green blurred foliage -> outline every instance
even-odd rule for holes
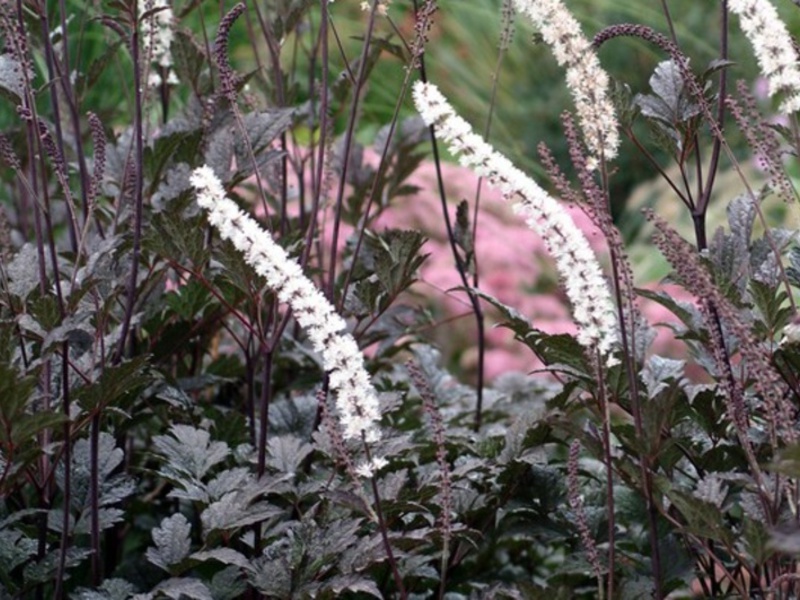
[[[551,148],[561,166],[569,164],[559,113],[574,106],[564,81],[564,71],[557,65],[547,46],[536,42],[534,32],[527,20],[517,17],[513,41],[498,65],[502,0],[441,1],[425,56],[428,79],[440,87],[457,109],[478,131],[486,131],[487,117],[493,109],[490,137],[491,143],[529,173],[541,180],[544,176],[536,149],[541,141]],[[690,58],[696,71],[702,71],[709,62],[719,57],[719,3],[672,0],[667,3],[679,45]],[[612,24],[642,23],[667,36],[671,32],[661,3],[632,0],[574,0],[568,3],[589,38]],[[639,39],[619,38],[606,43],[599,53],[601,62],[614,80],[629,85],[633,94],[649,92],[648,80],[658,62],[667,58],[661,50]],[[405,70],[398,60],[386,61],[371,76],[363,108],[364,123],[359,133],[367,140],[390,119]],[[616,169],[611,188],[615,214],[619,217],[634,186],[657,176],[633,144],[626,140],[614,165]],[[367,16],[354,1],[331,4],[331,16],[349,58],[357,56]],[[751,48],[733,16],[730,23],[729,58],[736,63],[728,70],[729,90],[737,79],[756,80],[759,72]],[[399,31],[408,37],[414,26],[409,4],[396,1],[390,7],[390,16]],[[800,26],[800,11],[784,2],[777,7],[791,31]],[[385,20],[378,20],[377,30],[388,37],[394,30]],[[496,76],[498,88],[495,103],[491,106],[492,86]],[[668,167],[668,159],[651,146],[651,151]],[[648,141],[647,128],[640,126],[637,134]],[[410,101],[405,104],[409,115],[413,110]],[[334,62],[341,68],[344,63],[336,56]],[[332,43],[332,55],[338,53]],[[397,35],[389,39],[398,43]]]

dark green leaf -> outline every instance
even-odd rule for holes
[[[75,401],[88,412],[101,407],[113,406],[133,399],[150,381],[145,371],[147,360],[147,356],[140,356],[134,359],[104,369],[97,381],[81,386],[74,394]]]
[[[85,77],[79,75],[76,84],[77,95],[82,96],[86,90],[90,90],[96,86],[107,67],[116,59],[117,53],[122,45],[122,40],[118,39],[109,44],[104,50],[101,56],[91,61],[88,71]]]
[[[495,298],[479,290],[474,290],[476,294],[499,310],[505,320],[502,325],[512,330],[515,334],[515,338],[527,345],[548,366],[556,370],[566,367],[574,371],[574,374],[590,377],[590,370],[585,358],[584,349],[573,336],[566,334],[548,334],[533,327],[523,315],[514,309],[507,306]]]
[[[664,478],[659,478],[662,489],[667,495],[677,510],[679,510],[686,522],[685,531],[701,538],[707,538],[721,543],[726,546],[732,546],[735,540],[733,533],[726,525],[724,521],[724,516],[717,506],[699,499],[686,492],[676,488],[670,481]]]
[[[191,83],[193,88],[197,90],[200,76],[206,62],[206,58],[202,49],[188,32],[178,29],[175,33],[170,49],[176,76],[180,81]]]

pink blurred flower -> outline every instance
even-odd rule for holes
[[[525,315],[536,328],[551,334],[566,333],[574,335],[577,330],[570,314],[568,301],[558,286],[558,275],[542,241],[510,208],[500,192],[484,185],[482,189],[480,209],[475,229],[475,249],[481,290]],[[460,368],[469,373],[477,369],[477,349],[474,319],[465,293],[456,289],[462,286],[446,236],[434,164],[425,160],[406,183],[419,188],[419,193],[395,198],[371,227],[378,231],[387,228],[414,229],[423,232],[429,239],[422,251],[430,255],[423,265],[413,290],[415,296],[404,301],[413,305],[423,303],[431,308],[442,324],[432,331],[434,342],[442,351],[449,365],[456,358]],[[530,372],[544,367],[527,347],[515,340],[512,331],[499,326],[499,314],[486,304],[486,337],[485,375],[488,382],[509,371]],[[442,163],[442,169],[450,215],[453,220],[457,203],[464,199],[469,200],[471,220],[478,178],[470,169],[451,163]],[[568,207],[569,214],[599,257],[607,257],[606,239],[579,207]],[[665,327],[658,327],[653,352],[675,357],[685,356],[685,346]],[[675,322],[676,318],[656,303],[644,300],[639,304],[649,323]],[[321,218],[323,248],[329,249],[334,208],[329,204]],[[372,149],[364,149],[364,162],[377,168],[379,157]],[[690,300],[689,294],[677,286],[668,286],[667,291],[676,298]],[[339,253],[353,229],[343,223],[340,232]],[[296,204],[290,215],[297,215]],[[310,181],[305,184],[305,190],[310,190]]]

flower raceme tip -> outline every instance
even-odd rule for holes
[[[519,12],[526,15],[539,30],[544,40],[550,47],[558,64],[566,69],[566,82],[574,101],[578,118],[587,148],[591,154],[588,164],[596,164],[600,159],[611,160],[616,157],[620,142],[617,119],[613,105],[609,97],[610,78],[602,67],[588,39],[584,36],[580,25],[561,0],[514,0],[514,5]]]

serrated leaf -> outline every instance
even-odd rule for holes
[[[178,29],[174,32],[174,36],[170,48],[170,53],[173,60],[173,66],[176,75],[180,81],[192,84],[193,89],[197,89],[200,75],[206,62],[206,58],[203,51],[190,34],[182,30]]]
[[[282,473],[292,474],[296,473],[306,458],[315,449],[312,445],[297,437],[289,435],[273,436],[269,439],[268,446],[268,457],[267,461],[270,466]]]
[[[159,584],[153,591],[150,597],[154,598],[162,594],[174,600],[186,600],[186,598],[193,600],[215,600],[207,586],[200,580],[193,578],[172,578]]]
[[[678,317],[688,330],[697,330],[703,327],[703,319],[696,307],[693,304],[676,300],[666,293],[662,291],[657,291],[640,288],[635,289],[637,295],[653,301],[668,309],[671,313]]]
[[[472,290],[479,296],[497,308],[505,320],[501,325],[510,329],[514,332],[516,339],[522,342],[532,350],[547,366],[557,369],[566,367],[574,371],[575,375],[589,376],[589,369],[584,356],[583,348],[573,336],[565,334],[548,334],[533,327],[524,316],[515,309],[504,304],[492,296],[479,290]]]
[[[26,583],[31,584],[52,582],[60,567],[61,562],[60,558],[61,554],[60,550],[54,550],[46,555],[41,561],[30,563],[25,567],[23,571]],[[72,547],[67,550],[64,562],[66,569],[71,569],[79,565],[92,554],[90,549]]]
[[[702,538],[708,538],[719,542],[727,546],[733,545],[735,541],[731,530],[725,525],[723,513],[714,505],[694,497],[690,494],[674,487],[672,483],[665,478],[659,478],[664,490],[673,504],[680,512],[687,523],[685,527],[687,532]]]
[[[786,270],[786,274],[789,281],[794,287],[800,287],[800,247],[794,245],[789,253],[789,259],[790,265]]]
[[[243,117],[244,126],[244,132],[247,136],[254,153],[259,154],[291,125],[295,109],[288,108],[286,109],[275,109],[257,112],[250,112]],[[252,162],[247,146],[242,141],[242,132],[237,131],[236,149],[235,149],[238,168],[242,169],[247,164]]]
[[[170,567],[184,560],[189,554],[191,546],[191,526],[186,518],[180,512],[170,517],[164,518],[159,527],[152,530],[152,536],[155,546],[147,549],[146,556],[149,561],[167,572],[172,573]]]
[[[97,510],[98,528],[101,532],[110,527],[125,520],[125,513],[122,509],[101,507]],[[76,534],[91,534],[92,522],[89,507],[81,513],[79,518],[75,523],[73,531]],[[130,493],[135,489],[131,486]]]
[[[94,311],[82,311],[78,313],[66,316],[58,326],[49,330],[44,339],[42,345],[42,352],[45,353],[55,345],[65,342],[69,342],[70,349],[78,353],[82,353],[93,346],[95,339],[95,330],[91,320],[96,317]]]
[[[464,251],[465,261],[465,265],[467,269],[471,268],[473,252],[473,246],[472,231],[469,218],[469,205],[466,200],[462,200],[458,205],[456,213],[455,227],[453,232],[454,236],[454,240],[458,247]]]
[[[770,538],[767,547],[771,551],[792,556],[796,556],[800,555],[800,529],[791,524],[787,524],[770,532]]]
[[[35,539],[29,538],[19,531],[12,529],[0,530],[0,570],[4,573],[9,574],[17,567],[23,564],[30,558],[36,555],[37,549],[37,543]]]
[[[640,575],[625,577],[620,584],[619,600],[650,600],[654,594],[654,587],[653,578]]]
[[[643,370],[642,375],[648,395],[648,399],[640,404],[640,411],[643,434],[644,439],[636,438],[630,440],[633,447],[654,458],[661,454],[665,446],[662,432],[670,430],[672,423],[676,420],[677,416],[675,409],[676,404],[682,396],[682,386],[685,365],[684,361],[669,359],[654,355],[647,362]]]
[[[103,581],[99,588],[95,590],[79,589],[76,596],[74,596],[75,600],[126,600],[134,594],[135,590],[134,586],[125,580],[117,578],[111,578]]]
[[[732,200],[728,205],[726,210],[731,233],[738,241],[746,246],[749,244],[751,238],[756,215],[756,207],[750,194],[741,194]]]
[[[27,243],[20,248],[9,262],[4,262],[7,278],[3,283],[8,282],[8,290],[14,295],[20,298],[25,298],[34,290],[39,286],[40,280],[38,268],[38,253],[35,245]]]
[[[202,551],[193,553],[189,558],[201,562],[212,560],[220,562],[224,564],[236,566],[249,571],[252,568],[248,559],[242,554],[231,548],[216,548],[208,551]]]
[[[19,101],[23,99],[25,95],[25,75],[23,66],[9,54],[0,54],[0,90],[6,93],[4,95]]]
[[[711,60],[701,76],[701,80],[704,81],[708,79],[712,75],[720,71],[736,64],[734,61],[723,59],[715,59]]]
[[[634,99],[629,85],[613,79],[613,86],[611,94],[611,99],[614,105],[620,124],[623,129],[627,129],[631,127],[639,114],[640,110]]]
[[[238,567],[230,566],[214,574],[210,584],[210,590],[215,600],[235,600],[242,597],[247,590],[246,580]]]
[[[17,370],[9,365],[0,363],[0,396],[3,400],[0,404],[0,415],[3,423],[8,424],[0,429],[0,444],[4,447],[13,447],[10,442],[15,439],[13,432],[20,419],[26,416],[28,403],[31,399],[36,386],[36,378],[32,376],[21,377]]]
[[[346,592],[354,593],[367,594],[373,597],[381,599],[384,597],[374,581],[365,578],[359,575],[358,574],[338,576],[326,582],[322,587],[323,590],[332,592],[337,598]]]
[[[164,297],[165,304],[179,317],[185,320],[191,320],[200,315],[209,304],[212,298],[211,294],[207,286],[196,280],[194,278],[177,289],[166,294]]]
[[[282,513],[281,509],[264,502],[252,503],[254,494],[241,491],[232,491],[206,508],[201,515],[205,537],[215,531],[228,531],[267,520]]]
[[[773,332],[782,330],[784,326],[788,324],[792,317],[793,312],[790,306],[786,304],[787,295],[782,287],[777,289],[753,278],[749,285],[750,298],[763,319],[764,334],[769,335]]]
[[[111,476],[112,472],[121,464],[124,458],[123,450],[117,447],[113,436],[105,432],[100,432],[98,437],[97,460],[97,465],[99,492],[98,502],[101,507],[116,503],[131,495],[135,489],[135,485],[132,479],[125,475]],[[87,511],[90,505],[91,460],[92,456],[90,441],[86,439],[79,439],[73,445],[70,487],[71,503],[71,508],[80,512]],[[64,468],[60,465],[56,472],[56,481],[60,489],[64,489]]]
[[[248,574],[249,583],[259,592],[269,597],[282,598],[291,597],[293,589],[292,566],[289,561],[290,557],[286,543],[282,540],[266,548],[262,557],[257,558],[254,562],[254,571]]]
[[[781,276],[777,258],[775,254],[776,249],[780,255],[797,237],[797,231],[784,228],[772,227],[769,233],[769,238],[763,237],[757,239],[752,242],[750,250],[750,268],[753,278],[773,286],[778,286],[781,281]]]
[[[642,372],[642,378],[648,393],[649,398],[653,398],[657,395],[664,389],[679,382],[683,377],[686,364],[686,361],[666,358],[656,355],[652,355],[647,361]]]
[[[169,435],[156,436],[153,440],[154,446],[166,460],[161,472],[169,476],[188,476],[196,480],[202,480],[213,467],[226,459],[230,452],[228,445],[224,442],[212,442],[209,432],[186,425],[176,424],[171,427]]]
[[[660,62],[656,67],[649,81],[651,88],[657,97],[661,99],[666,110],[659,115],[648,115],[664,120],[670,124],[674,124],[685,121],[690,118],[699,114],[701,110],[699,106],[690,104],[686,93],[684,80],[679,67],[672,60]]]
[[[639,112],[646,117],[653,119],[657,119],[667,124],[671,124],[670,118],[672,114],[669,107],[665,101],[659,97],[654,95],[648,95],[638,94],[634,97],[634,101],[639,109]]]
[[[174,131],[156,138],[152,146],[145,147],[144,157],[145,173],[148,180],[155,183],[160,182],[163,171],[172,161],[179,162],[186,162],[181,160],[175,161],[181,152],[187,152],[186,148],[198,148],[202,135],[202,130],[187,129]],[[193,157],[195,153],[188,151],[189,157]],[[180,157],[186,159],[185,155]]]
[[[290,399],[281,400],[271,403],[269,407],[269,414],[270,432],[276,435],[293,434],[307,440],[314,431],[318,407],[318,399],[314,393],[301,394]]]
[[[232,490],[241,489],[253,483],[253,476],[249,469],[242,467],[226,470],[220,473],[212,480],[208,484],[206,490],[211,500],[217,500]]]
[[[743,537],[748,554],[752,557],[756,564],[764,564],[772,556],[774,548],[773,543],[773,539],[762,522],[746,517],[743,524]]]
[[[87,412],[122,403],[135,397],[135,393],[143,389],[149,380],[145,372],[148,361],[147,356],[140,356],[113,366],[109,366],[104,369],[97,380],[78,388],[74,393],[74,400]]]
[[[800,444],[793,444],[779,450],[773,462],[769,468],[774,471],[787,475],[794,478],[800,479]]]
[[[190,179],[192,171],[189,165],[183,161],[173,166],[165,173],[151,197],[151,203],[154,211],[159,212],[166,210],[169,202],[177,198],[186,191],[191,189]],[[191,216],[195,216],[199,211],[196,204],[192,202],[186,210],[186,213]]]
[[[360,300],[376,315],[385,311],[399,294],[408,288],[416,279],[417,271],[428,256],[419,254],[427,238],[417,231],[392,229],[376,234],[367,230],[355,277],[359,284],[357,294]]]
[[[229,120],[224,123],[213,130],[207,145],[204,156],[203,163],[211,167],[223,183],[227,183],[230,178],[231,163],[234,153],[234,142],[233,125]]]

